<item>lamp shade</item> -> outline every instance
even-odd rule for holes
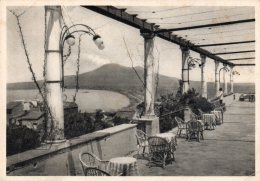
[[[99,35],[95,35],[93,38],[93,40],[97,47],[101,50],[105,49],[104,48],[104,44],[103,41]]]
[[[72,35],[68,35],[67,37],[66,35],[65,41],[66,39],[66,43],[70,46],[73,46],[75,43],[75,37]]]

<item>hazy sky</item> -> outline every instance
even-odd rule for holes
[[[102,38],[105,44],[105,50],[98,50],[92,41],[92,37],[85,35],[82,41],[80,71],[81,73],[93,70],[105,64],[114,63],[126,66],[131,66],[124,43],[123,38],[125,38],[128,47],[131,53],[135,66],[143,66],[143,39],[140,35],[139,30],[83,8],[78,6],[74,7],[62,7],[66,24],[70,25],[78,23],[83,23],[88,25],[94,29]],[[26,43],[37,79],[42,79],[44,48],[44,7],[21,7],[23,8],[8,7],[18,12],[27,9],[26,13],[21,18],[21,23]],[[14,17],[11,13],[7,12],[7,82],[13,82],[30,81],[31,77],[26,60],[18,32],[18,28]],[[155,38],[155,45],[159,52],[155,49],[155,57],[159,57],[160,63],[160,73],[168,76],[180,78],[181,76],[181,52],[178,45],[165,41],[159,38]],[[234,78],[235,82],[254,82],[254,67],[237,67],[234,69],[238,71],[242,74]],[[72,54],[65,66],[65,74],[70,75],[75,74],[76,68],[77,45],[72,48]],[[214,81],[214,61],[210,59],[207,59],[205,72],[207,81]],[[198,67],[190,71],[190,80],[200,80],[200,70]],[[191,56],[199,58],[199,54],[191,51]],[[229,77],[227,79],[229,82]]]

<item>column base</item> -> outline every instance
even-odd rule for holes
[[[135,119],[137,122],[137,124],[144,124],[144,130],[148,136],[152,136],[157,134],[160,133],[159,122],[159,117],[158,117],[155,115],[145,115],[147,116],[143,116],[140,118]]]

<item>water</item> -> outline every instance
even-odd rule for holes
[[[78,104],[79,110],[89,112],[94,112],[98,109],[101,109],[105,111],[115,111],[128,106],[130,103],[130,101],[126,96],[116,92],[101,90],[94,90],[80,89],[77,95],[76,103]],[[34,90],[7,90],[7,102],[9,102],[15,100],[25,100],[36,99],[40,99],[40,95],[39,95],[37,90],[33,89]],[[68,101],[72,101],[73,99],[73,95],[75,94],[75,90],[73,89],[67,89],[64,93],[64,100]]]

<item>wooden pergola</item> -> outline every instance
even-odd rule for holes
[[[233,93],[233,75],[237,72],[232,70],[234,66],[255,66],[255,16],[253,7],[213,7],[203,6],[199,7],[193,6],[171,7],[137,7],[129,6],[125,7],[103,6],[83,6],[83,7],[136,28],[140,30],[140,34],[144,39],[144,77],[145,87],[144,102],[145,106],[144,115],[141,119],[147,125],[146,133],[153,135],[159,132],[159,119],[155,116],[154,109],[155,96],[156,92],[155,87],[155,74],[153,50],[154,44],[154,37],[158,37],[165,40],[179,45],[182,53],[182,93],[189,91],[189,72],[191,63],[193,58],[190,55],[190,50],[200,54],[201,84],[201,96],[207,98],[207,83],[205,80],[204,68],[208,58],[213,59],[215,63],[215,93],[217,97],[220,86],[219,76],[222,69],[223,71],[224,93],[228,94],[228,88],[225,74],[228,70],[230,74],[230,92]],[[219,63],[223,64],[222,68],[219,67]]]
[[[212,59],[231,66],[250,66],[254,65],[255,40],[254,33],[255,27],[254,7],[198,7],[194,6],[172,7],[134,7],[130,6],[125,7],[103,6],[83,6],[83,7],[91,10],[114,19],[139,29],[143,32],[154,32],[158,37],[182,46],[188,46],[190,50],[194,51]],[[234,60],[239,60],[239,63],[231,62]]]

